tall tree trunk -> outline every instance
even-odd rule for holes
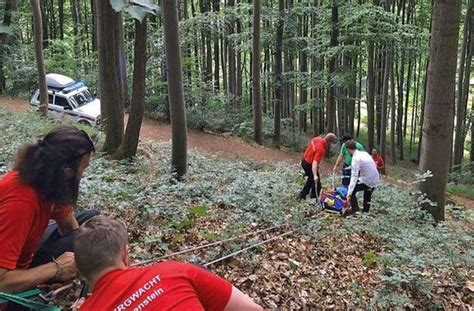
[[[445,190],[449,166],[449,160],[451,152],[450,147],[452,141],[453,123],[453,116],[455,93],[456,63],[461,5],[461,0],[447,0],[445,1],[434,1],[432,12],[432,27],[430,47],[430,63],[428,72],[427,93],[424,121],[423,136],[419,169],[421,173],[430,170],[434,176],[420,183],[420,189],[437,206],[432,206],[428,204],[424,206],[433,216],[437,221],[444,220]]]
[[[260,82],[260,27],[261,5],[260,0],[254,0],[253,13],[253,58],[252,56],[253,64],[252,72],[253,86],[253,97],[254,119],[254,141],[259,144],[262,144],[262,109],[261,105]]]
[[[277,29],[276,35],[275,54],[275,89],[274,112],[274,129],[273,144],[275,148],[280,148],[281,134],[281,108],[283,100],[282,61],[282,53],[283,35],[285,12],[284,4],[284,0],[279,0],[279,13]]]
[[[43,48],[47,48],[48,46],[49,41],[48,32],[48,21],[47,8],[46,9],[47,3],[48,2],[40,1],[40,8],[42,24],[42,32]]]
[[[171,116],[172,134],[172,170],[180,177],[186,174],[187,166],[187,131],[183,84],[182,79],[181,53],[180,44],[177,5],[176,0],[162,0],[162,16],[164,28],[166,55],[169,73],[168,88],[170,112]]]
[[[106,135],[103,151],[111,154],[118,148],[122,141],[124,125],[123,102],[123,96],[121,80],[121,51],[119,45],[123,31],[119,29],[123,27],[121,13],[115,12],[108,1],[97,1],[96,13],[97,15],[98,55],[99,67],[99,80],[101,103],[101,114]]]
[[[147,43],[147,19],[146,15],[141,23],[137,20],[134,20],[135,24],[134,62],[133,81],[133,87],[131,103],[131,108],[124,137],[120,147],[115,151],[114,156],[115,159],[122,159],[131,157],[136,155],[139,140],[139,136],[144,112],[145,88],[146,72],[146,61],[147,55],[146,51]]]
[[[380,150],[380,154],[384,159],[386,155],[386,136],[387,114],[387,107],[389,91],[389,82],[391,73],[392,65],[392,51],[387,49],[385,53],[385,67],[383,83],[383,89],[381,107],[381,115],[380,138],[379,146]]]
[[[367,78],[368,82],[367,103],[368,125],[367,123],[368,129],[368,147],[371,151],[375,146],[374,141],[375,137],[374,133],[375,121],[375,70],[375,60],[374,62],[375,55],[375,51],[374,42],[369,41],[368,48],[368,69]]]
[[[396,87],[395,82],[395,78],[393,64],[393,60],[390,65],[390,89],[391,93],[390,97],[391,101],[391,107],[390,111],[391,115],[390,134],[391,164],[394,165],[396,164],[396,142],[395,137],[396,131],[395,127],[396,123],[396,116],[395,112],[396,106],[396,100],[395,89]]]
[[[96,10],[96,1],[92,0],[90,0],[92,20],[92,30],[91,28],[92,36],[92,51],[97,51],[97,16],[95,12]]]
[[[335,95],[336,89],[334,82],[332,80],[335,74],[336,70],[337,55],[333,55],[329,62],[329,70],[328,72],[330,81],[329,84],[328,96],[327,111],[327,119],[328,121],[327,132],[334,132],[336,129],[335,119],[336,117],[336,99]],[[332,16],[331,20],[332,22],[331,39],[330,46],[334,48],[337,47],[338,43],[339,32],[338,25],[338,0],[332,0]]]
[[[218,31],[217,30],[214,36],[214,66],[215,64],[214,71],[214,87],[216,91],[218,91],[220,87],[220,57],[219,40],[220,36]],[[214,0],[213,3],[213,10],[218,14],[220,10],[220,1],[218,0]]]
[[[60,39],[63,40],[64,40],[64,0],[58,0],[59,20],[59,31]]]
[[[307,96],[308,98],[307,91],[307,58],[306,47],[303,47],[300,56],[300,78],[301,76],[300,83],[300,90],[299,103],[301,107],[305,106],[307,102]],[[306,108],[301,110],[300,109],[299,123],[299,127],[300,131],[307,132],[307,117]],[[307,37],[305,18],[302,18],[302,37]]]
[[[237,104],[237,98],[236,100],[237,95],[236,66],[235,62],[236,60],[234,45],[234,43],[229,40],[228,41],[228,86],[230,99],[230,103],[232,108],[236,108]],[[229,35],[232,35],[234,32],[234,21],[232,18],[229,22]],[[231,10],[234,6],[235,0],[228,0],[228,6]]]
[[[122,107],[122,111],[127,107],[128,107],[130,102],[128,94],[128,84],[126,66],[127,62],[126,58],[125,43],[125,39],[123,21],[123,17],[121,13],[118,21],[119,26],[118,27],[119,34],[118,39],[120,39],[116,42],[119,53],[119,58],[120,80],[120,89],[122,92],[122,96],[123,100],[121,101]]]
[[[320,131],[319,115],[320,103],[320,98],[321,98],[319,90],[319,86],[317,82],[316,82],[319,74],[318,57],[316,51],[313,51],[313,54],[311,58],[311,66],[312,86],[313,84],[312,91],[312,99],[315,103],[313,107],[312,122],[313,120],[313,136],[317,136]],[[313,34],[313,40],[316,41],[317,37],[316,38],[317,13],[313,12],[311,20],[311,27]],[[319,0],[314,0],[313,8],[317,8],[319,5]]]
[[[42,39],[43,37],[42,30],[43,32],[41,9],[40,4],[40,0],[31,0],[32,9],[33,13],[34,37],[35,52],[39,83],[40,100],[39,111],[42,117],[46,117],[48,113],[48,96],[45,73],[45,69],[43,57],[43,43]]]
[[[469,53],[470,43],[471,37],[470,24],[472,12],[473,1],[471,0],[468,9],[466,13],[464,22],[463,43],[461,49],[457,81],[457,85],[456,112],[456,121],[455,134],[454,149],[453,162],[454,166],[460,165],[462,161],[464,153],[464,142],[465,138],[464,133],[466,110],[466,102],[464,88],[464,79],[469,80],[470,79],[469,75],[465,75],[466,69],[466,59]],[[467,59],[468,66],[470,66],[471,60]],[[467,85],[469,85],[468,81]]]

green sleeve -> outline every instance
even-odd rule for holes
[[[347,152],[347,149],[345,145],[346,144],[342,144],[342,145],[340,149],[340,154],[343,154],[344,156],[345,152]]]

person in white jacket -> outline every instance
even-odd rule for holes
[[[352,207],[351,213],[359,212],[359,208],[356,195],[360,191],[364,191],[363,212],[369,212],[371,203],[372,194],[375,187],[379,185],[380,181],[379,173],[376,165],[371,155],[364,151],[357,150],[357,146],[355,141],[351,140],[345,143],[345,145],[352,156],[352,169],[350,183],[348,189],[347,198],[350,202]]]

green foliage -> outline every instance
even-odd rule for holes
[[[469,277],[469,270],[474,264],[474,252],[473,215],[458,209],[452,211],[449,221],[435,225],[430,215],[419,209],[422,200],[408,191],[382,186],[374,191],[371,213],[344,218],[321,213],[315,218],[306,218],[304,213],[318,209],[312,201],[296,202],[295,196],[301,188],[301,179],[297,165],[263,165],[251,162],[226,161],[215,158],[208,158],[190,151],[189,172],[183,181],[178,181],[169,174],[171,152],[169,144],[142,144],[140,151],[135,159],[124,161],[111,161],[96,153],[81,183],[81,191],[78,208],[94,208],[124,221],[130,229],[131,247],[146,247],[147,251],[137,248],[136,259],[147,259],[147,254],[166,251],[172,247],[183,246],[197,238],[216,240],[238,235],[250,227],[265,228],[276,225],[286,224],[301,231],[316,245],[334,235],[341,244],[332,246],[336,248],[346,247],[345,239],[349,236],[358,237],[368,246],[359,254],[354,254],[367,269],[378,269],[380,281],[369,297],[365,296],[369,290],[362,284],[352,283],[351,288],[363,308],[383,309],[436,307],[439,301],[438,286],[447,282],[454,288],[462,287]],[[35,114],[14,115],[0,109],[2,124],[0,128],[0,161],[11,167],[15,151],[24,142],[35,139],[53,126],[55,122],[42,120]],[[205,262],[218,256],[219,252],[215,250],[207,253],[199,253],[191,259],[196,262]],[[235,243],[223,245],[228,251],[243,247]],[[299,270],[296,262],[289,262],[290,269]],[[221,228],[218,233],[211,229],[210,224]]]
[[[378,255],[374,252],[372,251],[370,251],[364,254],[362,264],[367,267],[369,267],[375,264],[376,264],[379,259]]]

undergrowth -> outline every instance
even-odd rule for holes
[[[96,154],[81,183],[81,193],[77,209],[95,209],[122,220],[129,228],[131,252],[133,260],[144,260],[180,249],[275,226],[279,227],[282,232],[290,228],[298,230],[297,235],[309,240],[313,251],[324,253],[338,248],[342,253],[355,247],[350,237],[357,237],[365,244],[364,253],[358,255],[358,261],[348,265],[363,271],[376,271],[378,278],[376,286],[354,282],[346,284],[351,301],[340,306],[352,308],[403,308],[446,309],[469,305],[474,297],[466,287],[467,282],[472,280],[472,268],[474,264],[473,213],[448,206],[449,220],[439,224],[434,223],[431,217],[418,208],[419,202],[410,191],[383,186],[375,191],[371,213],[345,218],[319,213],[312,217],[318,208],[313,201],[297,202],[295,198],[300,188],[301,176],[297,165],[279,164],[273,165],[250,162],[221,160],[217,157],[206,157],[194,151],[189,152],[189,170],[183,181],[177,181],[170,173],[171,149],[169,144],[142,142],[137,157],[123,161],[110,161],[101,153]],[[3,164],[3,173],[12,165],[15,151],[24,142],[37,139],[59,121],[45,121],[33,114],[12,114],[0,109],[0,160]],[[230,242],[206,252],[190,255],[182,259],[202,264],[222,255],[241,248],[259,240],[255,238],[244,242]],[[312,275],[310,279],[316,285],[306,289],[314,296],[311,306],[323,306],[328,289],[333,286],[324,276]],[[273,264],[255,260],[262,250],[253,250],[240,257],[247,262],[246,269]],[[275,293],[274,287],[259,292],[250,285],[245,289],[262,304]],[[303,268],[297,261],[285,259],[292,274]],[[329,249],[320,242],[329,240],[338,241]],[[283,284],[279,295],[285,295],[286,286],[295,287],[299,284]],[[313,265],[318,265],[317,253],[303,254],[314,259]],[[88,127],[89,133],[101,135]],[[268,306],[279,305],[273,300]],[[300,298],[289,296],[288,300]],[[319,272],[326,267],[317,267]]]

